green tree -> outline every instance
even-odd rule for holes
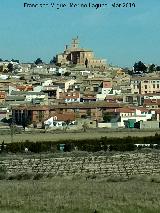
[[[113,117],[110,113],[106,112],[108,113],[104,113],[103,117],[103,121],[106,122],[110,122]]]
[[[160,66],[157,66],[156,69],[156,71],[160,71]]]
[[[13,72],[13,64],[11,63],[10,62],[7,66],[7,68],[9,72]]]
[[[153,64],[151,64],[148,69],[148,72],[151,73],[155,71],[155,65]]]
[[[145,64],[140,61],[136,63],[135,63],[133,67],[134,67],[134,71],[136,72],[143,71],[141,72],[146,72],[147,71],[147,67],[144,65]]]
[[[70,120],[67,120],[67,121],[63,123],[63,131],[66,132],[67,130],[68,129],[69,129]]]
[[[88,59],[86,57],[85,62],[86,69],[88,66]]]
[[[22,114],[23,119],[22,124],[24,130],[25,132],[25,129],[27,126],[31,124],[31,122],[29,118],[25,115],[25,113]]]
[[[10,60],[13,62],[15,62],[19,63],[19,60],[15,59]]]
[[[50,64],[56,64],[57,62],[57,61],[56,57],[52,57],[54,58],[50,60]]]
[[[3,72],[3,66],[0,66],[0,72]]]
[[[87,123],[85,121],[82,125],[82,128],[83,132],[86,132],[88,128],[89,128]]]
[[[35,62],[34,62],[36,65],[41,64],[43,64],[43,60],[42,62],[41,58],[37,58]]]
[[[64,76],[68,76],[72,73],[70,72],[66,72],[65,71]]]

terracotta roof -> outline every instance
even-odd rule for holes
[[[45,111],[49,109],[49,107],[45,105],[41,106],[33,105],[29,105],[25,104],[25,105],[12,106],[12,110],[26,110],[24,109],[35,111],[40,110]]]
[[[160,105],[160,99],[145,99],[143,105]]]
[[[136,109],[141,111],[142,112],[149,112],[149,109],[147,109],[144,107],[134,107],[136,108],[132,107],[132,109]]]
[[[88,109],[93,108],[91,109],[100,108],[117,108],[121,107],[120,104],[116,103],[99,102],[91,102],[89,103],[75,103],[64,105],[54,106],[54,108],[60,108],[64,109],[62,108],[67,109],[67,108],[70,109],[78,109],[76,108],[83,109]],[[52,108],[51,106],[50,108]]]
[[[61,114],[55,113],[50,115],[54,117],[55,116],[58,118],[55,120],[60,121],[69,121],[67,120],[71,121],[75,121],[75,114],[73,113],[69,113]]]
[[[25,85],[27,86],[23,85],[25,86],[16,86],[16,90],[17,89],[21,91],[33,91],[33,86]]]
[[[123,107],[125,108],[110,109],[106,111],[108,112],[112,112],[127,113],[133,113],[137,111],[135,110],[140,110],[142,112],[148,112],[149,110],[145,108],[141,107],[137,107],[133,108],[135,107],[130,108],[128,107]]]
[[[154,109],[154,111],[158,114],[160,114],[160,109]]]
[[[61,109],[88,109],[92,108],[90,109],[101,108],[119,108],[123,106],[123,104],[116,103],[100,102],[93,102],[89,103],[77,103],[61,104],[57,105],[43,106],[27,105],[28,104],[24,105],[14,106],[12,109],[22,110],[26,109],[31,110],[44,110]]]
[[[137,110],[136,109],[126,108],[120,108],[116,109],[111,109],[107,110],[107,112],[111,112],[124,113],[133,113]]]

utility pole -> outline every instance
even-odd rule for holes
[[[10,127],[11,141],[11,143],[13,143],[13,139],[14,129],[14,123],[13,116],[14,118],[13,114],[13,110],[11,106],[12,117],[12,121]]]
[[[14,127],[13,122],[10,126],[10,130],[11,138],[11,143],[13,143],[13,137],[14,131]]]

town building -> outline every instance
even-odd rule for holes
[[[79,41],[78,37],[74,38],[73,38],[70,46],[66,45],[63,53],[57,54],[56,58],[57,62],[57,64],[64,65],[70,64],[84,66],[82,67],[97,68],[105,68],[106,66],[106,60],[104,59],[98,59],[94,57],[94,53],[93,51],[88,49],[82,48],[79,47]]]
[[[131,79],[131,93],[134,94],[147,94],[156,93],[160,93],[160,77],[135,77]]]

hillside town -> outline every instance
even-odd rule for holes
[[[45,129],[67,129],[74,130],[90,128],[127,128],[150,129],[159,129],[160,125],[159,116],[160,118],[160,66],[152,64],[144,64],[140,61],[134,64],[132,68],[121,67],[110,65],[105,59],[97,58],[93,50],[80,47],[79,37],[73,38],[70,45],[66,45],[62,52],[57,54],[49,63],[44,63],[40,57],[35,62],[29,63],[22,63],[17,60],[0,60],[0,128],[6,128],[12,125],[21,126],[26,130],[30,128]]]

